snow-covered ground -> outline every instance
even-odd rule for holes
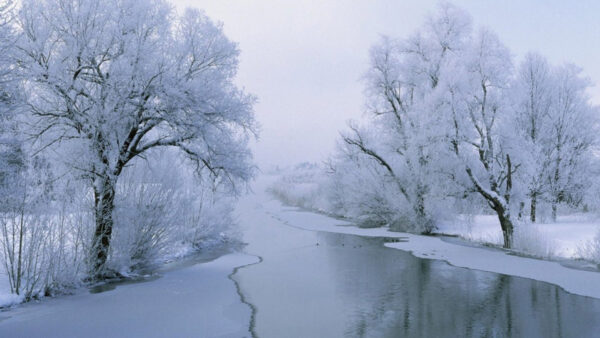
[[[154,264],[159,267],[166,264],[183,260],[191,257],[198,252],[198,249],[193,247],[190,243],[178,242],[173,242],[171,246],[165,249],[163,256],[157,258]],[[4,266],[0,266],[0,308],[5,308],[22,303],[23,301],[23,295],[10,294],[10,286],[8,277],[5,271]],[[223,234],[223,236],[212,238],[205,243],[204,249],[209,251],[212,250],[218,250],[220,246],[224,246],[229,245],[224,241],[228,239]],[[130,272],[123,270],[125,271],[120,271],[123,275],[127,276]],[[70,292],[74,290],[65,290],[63,291]]]
[[[462,245],[446,241],[439,237],[415,235],[407,233],[391,232],[384,228],[363,229],[355,226],[350,223],[315,213],[304,211],[298,208],[284,206],[280,201],[273,200],[263,203],[264,210],[275,218],[288,225],[308,230],[344,233],[367,236],[396,238],[401,241],[386,243],[388,247],[412,252],[417,257],[443,260],[455,266],[511,275],[528,278],[555,284],[574,294],[600,298],[600,273],[569,268],[558,262],[517,256],[513,253],[498,249],[476,246]],[[585,221],[580,217],[575,219],[571,218],[561,218],[558,223],[549,225],[535,225],[542,230],[542,236],[548,236],[550,240],[556,240],[557,245],[556,254],[565,257],[571,257],[578,244],[593,238],[598,226],[593,221]],[[475,240],[497,243],[501,240],[500,228],[491,216],[475,217],[471,225],[467,223],[455,222],[444,225],[440,228],[444,233],[457,234]],[[263,187],[267,187],[275,178],[263,178]],[[532,231],[533,243],[545,243]]]
[[[234,268],[257,262],[256,257],[238,253],[224,255],[213,261],[168,272],[161,278],[147,282],[119,286],[113,290],[96,294],[81,293],[74,296],[47,299],[41,304],[30,303],[0,314],[0,337],[196,337],[251,337],[248,329],[251,313],[251,309],[241,301],[234,283],[229,277]]]
[[[596,212],[559,215],[558,221],[550,223],[544,220],[540,223],[530,223],[525,220],[516,222],[513,249],[520,254],[545,259],[554,259],[585,260],[600,265],[600,215]],[[268,188],[271,194],[285,204],[300,207],[307,210],[315,210],[327,213],[336,213],[327,196],[327,186],[321,167],[304,163],[292,168],[281,169],[271,172]],[[445,215],[439,214],[438,217],[448,216],[452,219],[436,219],[434,233],[438,234],[456,236],[471,242],[476,245],[503,246],[503,238],[500,225],[497,216],[491,214],[485,215],[467,215],[449,216],[453,213],[448,211]],[[539,212],[538,220],[549,216]],[[348,216],[348,210],[339,212]]]
[[[593,239],[600,229],[600,220],[596,219],[591,215],[578,214],[566,216],[559,216],[556,223],[538,223],[534,224],[526,223],[517,225],[521,241],[520,245],[525,249],[529,248],[529,253],[539,256],[572,259],[581,258],[581,250]],[[471,217],[462,217],[452,222],[443,222],[438,225],[437,233],[456,235],[471,241],[479,243],[488,243],[501,246],[503,240],[500,226],[497,217],[492,215],[478,215]]]

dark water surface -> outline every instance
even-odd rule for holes
[[[454,267],[444,262],[417,258],[408,253],[383,246],[384,238],[368,238],[351,235],[305,231],[284,226],[264,226],[248,231],[249,245],[246,251],[263,257],[262,263],[240,269],[235,277],[247,299],[256,308],[253,332],[260,337],[600,337],[600,300],[570,294],[553,285],[533,280]]]

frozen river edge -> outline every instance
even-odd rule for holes
[[[240,299],[235,281],[231,279],[232,272],[240,267],[250,265],[260,261],[257,257],[239,253],[229,253],[211,261],[168,271],[158,279],[140,283],[119,285],[113,290],[95,294],[85,293],[45,300],[41,303],[28,303],[0,314],[0,337],[129,337],[133,336],[156,337],[178,336],[183,337],[203,336],[210,337],[251,337],[248,324],[251,320],[252,309]]]
[[[385,246],[409,252],[419,258],[442,260],[454,266],[532,279],[557,285],[572,294],[596,298],[600,298],[600,273],[596,272],[573,269],[562,265],[558,262],[530,258],[512,255],[503,250],[468,246],[448,242],[439,237],[426,236],[397,232],[391,232],[383,228],[366,229],[357,227],[350,223],[326,216],[292,207],[287,207],[277,201],[272,201],[265,203],[265,211],[283,224],[307,230],[349,234],[362,236],[395,238],[400,241],[386,243]]]

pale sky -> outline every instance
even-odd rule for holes
[[[188,6],[203,9],[212,19],[222,22],[227,36],[238,43],[241,50],[238,84],[260,99],[255,108],[257,119],[261,125],[260,141],[252,145],[257,163],[263,170],[272,165],[289,165],[304,161],[320,161],[332,153],[339,134],[349,119],[360,119],[363,115],[364,100],[361,77],[368,67],[368,50],[381,34],[397,37],[406,37],[423,23],[427,14],[436,8],[437,0],[404,1],[397,0],[172,0],[179,9]],[[583,68],[585,74],[595,83],[600,83],[600,1],[518,0],[493,1],[477,0],[457,0],[452,2],[469,12],[476,26],[484,25],[492,29],[512,52],[517,63],[520,57],[529,51],[535,51],[544,55],[553,63],[572,62]],[[594,102],[600,103],[600,87],[595,87],[591,93]]]

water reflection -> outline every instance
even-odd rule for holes
[[[346,235],[322,233],[318,235],[327,246],[327,258],[341,287],[338,296],[346,300],[348,314],[345,335],[359,337],[580,337],[592,337],[600,334],[600,300],[572,295],[553,285],[526,279],[453,267],[443,262],[416,258],[408,253],[383,247],[381,239],[371,239]]]
[[[405,252],[384,247],[382,238],[366,238],[344,234],[318,233],[282,227],[270,227],[268,236],[258,236],[266,230],[259,229],[250,245],[249,252],[261,255],[264,260],[259,264],[239,270],[238,275],[242,291],[256,308],[256,331],[259,337],[534,337],[598,337],[600,330],[600,300],[572,295],[553,285],[526,279],[453,267],[444,262],[417,258]]]

